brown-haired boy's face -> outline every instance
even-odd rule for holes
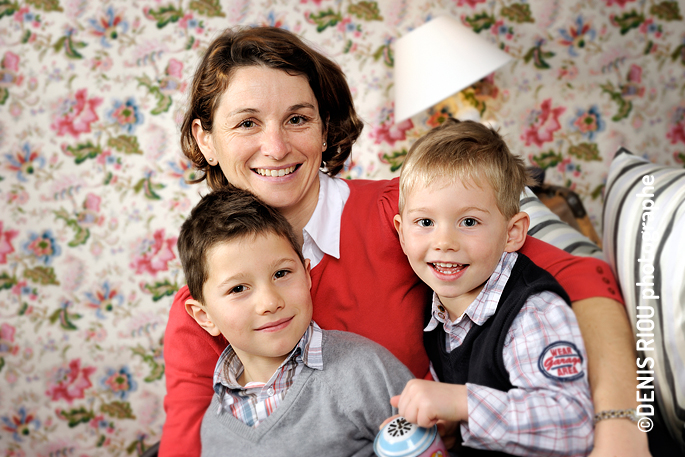
[[[309,325],[312,315],[312,304],[310,292],[309,260],[303,264],[289,242],[283,237],[270,233],[253,237],[247,237],[218,244],[211,248],[207,256],[209,276],[203,287],[205,319],[196,321],[215,337],[221,333],[228,340],[245,367],[251,364],[280,364],[297,344]]]

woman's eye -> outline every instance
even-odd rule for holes
[[[239,125],[239,127],[247,128],[251,128],[255,125],[254,121],[250,120],[244,120],[246,121],[242,121]]]
[[[274,275],[275,278],[278,279],[285,277],[286,275],[290,273],[290,271],[288,270],[278,270]]]
[[[306,118],[302,116],[298,115],[297,115],[295,116],[294,116],[289,119],[289,123],[292,125],[298,125],[303,124],[306,120]]]
[[[238,294],[245,291],[245,286],[241,285],[240,285],[233,287],[229,292],[229,294]]]
[[[478,221],[472,218],[467,218],[462,221],[462,226],[469,227],[473,227],[477,225],[478,223]]]
[[[430,227],[434,225],[433,221],[429,219],[419,219],[417,222],[418,225],[422,227]]]

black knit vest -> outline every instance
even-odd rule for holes
[[[570,305],[569,297],[551,274],[536,265],[527,257],[518,252],[518,257],[498,303],[495,313],[481,326],[473,325],[461,345],[448,354],[446,350],[446,336],[442,324],[429,332],[424,332],[424,345],[437,375],[441,381],[456,384],[472,383],[506,392],[513,388],[504,364],[503,353],[504,344],[508,330],[526,301],[531,295],[544,291],[551,291],[560,296]],[[459,452],[459,457],[474,456],[500,456],[509,455],[500,452],[479,450],[462,446]],[[430,320],[432,307],[428,306],[425,316],[425,326]]]

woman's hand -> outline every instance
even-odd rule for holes
[[[450,384],[418,379],[413,379],[407,383],[401,395],[391,398],[391,404],[398,408],[398,412],[410,422],[426,428],[432,427],[439,421],[456,422],[468,420],[467,390],[465,385]]]
[[[588,457],[651,457],[647,440],[647,434],[639,430],[636,424],[624,419],[613,419],[598,422],[595,427],[595,433],[594,448]]]
[[[634,351],[635,346],[629,321],[624,306],[613,300],[602,297],[594,297],[572,303],[585,344],[588,357],[588,375],[595,411],[634,408],[638,405],[635,395],[636,357]],[[638,429],[636,424],[624,419],[613,419],[598,422],[595,427],[594,447],[590,457],[650,457],[647,435]]]

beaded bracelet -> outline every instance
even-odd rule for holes
[[[626,409],[624,410],[607,410],[601,411],[595,414],[593,423],[595,424],[601,420],[612,419],[617,419],[624,418],[629,420],[633,422],[637,422],[637,414],[636,409]]]

